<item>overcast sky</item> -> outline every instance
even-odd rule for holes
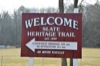
[[[5,11],[13,12],[13,11],[17,9],[22,5],[29,8],[35,7],[36,8],[40,8],[45,7],[45,8],[49,7],[53,7],[58,8],[58,0],[0,0],[0,12]],[[84,0],[87,2],[91,4],[92,3],[96,1],[97,0]],[[69,1],[70,1],[72,4],[73,0],[64,0],[64,2]],[[82,0],[80,0],[80,1],[81,1]]]

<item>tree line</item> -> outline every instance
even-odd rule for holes
[[[30,9],[23,6],[20,6],[19,9],[14,11],[13,14],[9,14],[9,12],[8,11],[4,11],[1,13],[0,14],[0,45],[9,45],[20,46],[21,44],[21,32],[22,26],[21,28],[22,20],[22,13],[27,13],[31,12],[38,13],[57,13],[60,11],[56,8],[50,7],[46,8],[42,8],[40,9],[34,8]],[[83,19],[82,22],[82,43],[83,47],[100,47],[100,19],[99,21],[100,17],[100,12],[99,14],[100,8],[100,3],[98,2],[93,5],[80,5],[79,7],[83,17],[81,18]],[[64,6],[64,13],[72,13],[74,8],[73,7],[74,5],[72,4],[68,6]]]

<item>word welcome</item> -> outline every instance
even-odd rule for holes
[[[64,18],[60,17],[55,17],[51,16],[46,18],[44,17],[39,17],[26,20],[25,19],[25,24],[26,28],[31,28],[33,26],[49,26],[47,25],[51,26],[53,25],[60,26],[69,26],[67,27],[73,28],[78,30],[78,21],[71,19]]]

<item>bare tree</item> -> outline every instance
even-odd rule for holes
[[[59,0],[59,13],[64,13],[64,7],[63,0]]]
[[[64,13],[64,7],[63,0],[59,0],[59,13]],[[62,60],[61,65],[62,66],[67,66],[67,63],[66,58],[61,58],[61,62]]]
[[[75,8],[79,7],[77,6],[78,4],[78,0],[74,0],[74,8]]]

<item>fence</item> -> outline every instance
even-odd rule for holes
[[[21,57],[17,55],[10,55],[6,56],[0,56],[0,66],[28,66],[28,59],[30,58]],[[61,59],[59,58],[33,58],[35,59],[34,62],[34,66],[61,66]],[[78,60],[79,62],[79,66],[100,66],[100,57],[83,57],[83,58]],[[69,66],[69,59],[67,59],[68,65]]]

